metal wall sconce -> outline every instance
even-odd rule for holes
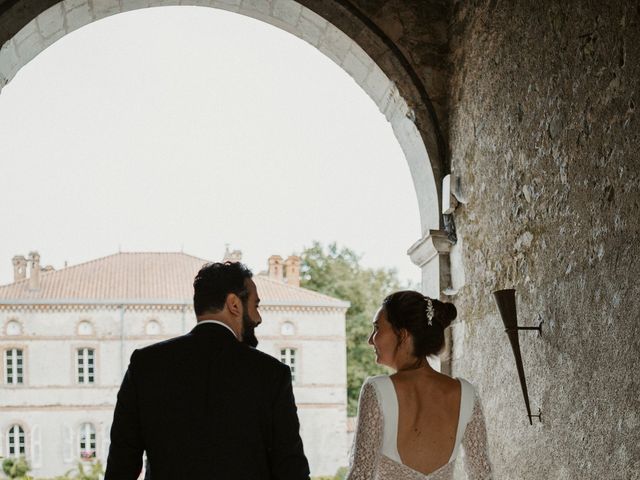
[[[541,412],[540,408],[537,415],[532,415],[530,405],[524,370],[519,342],[519,338],[518,334],[519,330],[538,330],[540,336],[542,333],[542,319],[537,327],[522,327],[517,325],[517,315],[515,293],[515,289],[506,289],[493,292],[494,297],[501,315],[515,358],[517,370],[521,385],[528,416],[530,424],[532,425],[532,418],[537,417],[541,423]]]

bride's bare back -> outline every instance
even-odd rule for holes
[[[449,461],[455,445],[461,401],[461,385],[459,381],[429,369],[419,369],[399,372],[391,376],[398,401],[398,420],[397,449],[403,464],[423,474],[428,474],[440,468]]]

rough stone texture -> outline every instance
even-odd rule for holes
[[[457,2],[451,27],[453,73],[450,103],[450,141],[454,174],[460,175],[467,204],[456,211],[457,228],[464,241],[464,261],[467,284],[456,298],[461,323],[454,328],[454,373],[477,383],[484,400],[497,479],[640,479],[640,326],[640,248],[637,243],[640,225],[640,169],[637,152],[640,139],[637,108],[640,79],[640,10],[637,2],[557,1],[550,0],[513,2],[483,1]],[[511,287],[516,288],[520,325],[536,325],[540,316],[544,321],[543,336],[524,331],[519,335],[533,410],[542,409],[543,422],[529,426],[511,351],[491,291]]]

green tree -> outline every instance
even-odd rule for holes
[[[348,414],[352,416],[356,414],[358,398],[363,381],[369,376],[387,372],[386,368],[376,365],[373,349],[368,345],[367,341],[372,329],[371,322],[384,297],[394,291],[408,287],[400,283],[395,269],[377,269],[365,268],[360,264],[361,256],[350,249],[333,243],[325,247],[317,241],[302,252],[301,283],[303,287],[351,302],[346,315],[347,365]]]
[[[12,457],[3,459],[2,464],[2,469],[4,473],[8,478],[18,480],[27,480],[31,478],[27,474],[30,469],[30,467],[25,457],[21,456],[17,458]]]
[[[103,476],[105,472],[101,462],[98,460],[93,459],[89,461],[85,460],[78,461],[76,468],[68,471],[64,474],[56,477],[50,480],[100,480]]]

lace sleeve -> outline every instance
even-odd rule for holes
[[[479,399],[476,393],[472,415],[467,425],[462,442],[464,450],[464,462],[468,480],[490,480],[493,478],[491,466],[488,454],[487,434],[484,417]]]
[[[375,476],[382,444],[382,413],[377,398],[374,385],[366,381],[362,388],[360,396],[356,431],[350,457],[350,469],[345,480],[371,480]]]

